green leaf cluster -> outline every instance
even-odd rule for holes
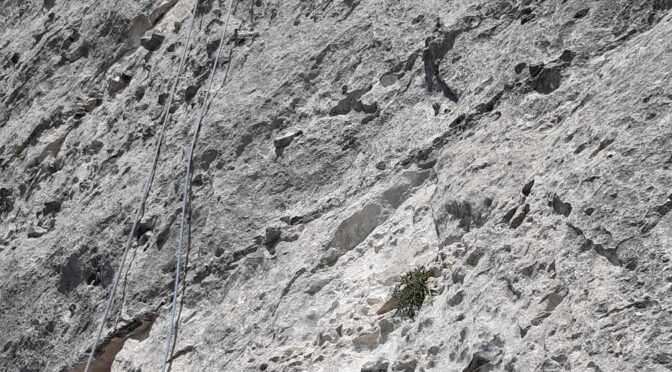
[[[429,273],[424,266],[421,266],[408,272],[400,278],[400,282],[396,286],[393,293],[393,297],[397,303],[397,309],[394,316],[400,315],[413,319],[420,309],[426,297],[431,295],[431,291],[428,286]]]

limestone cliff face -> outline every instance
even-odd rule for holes
[[[191,222],[172,371],[668,371],[672,369],[672,16],[671,0],[398,0],[237,0],[194,162]],[[170,87],[185,45],[193,0],[94,1],[90,0],[2,0],[0,12],[0,371],[81,371],[96,330],[150,165]],[[168,322],[186,152],[227,9],[226,1],[201,0],[196,9],[193,43],[171,112],[155,180],[94,365],[96,371],[158,371]],[[430,269],[434,292],[414,319],[396,318],[388,301],[400,275],[423,264]]]

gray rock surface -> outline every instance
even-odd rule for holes
[[[672,0],[457,0],[451,1],[253,0],[237,2],[194,164],[190,236],[171,371],[668,371],[672,369],[672,62]],[[82,371],[151,162],[163,111],[185,42],[192,0],[93,1],[89,0],[0,1],[0,371]],[[202,0],[197,8],[193,45],[176,95],[155,181],[94,366],[97,371],[158,371],[169,315],[185,156],[227,8],[223,0]],[[420,264],[431,268],[433,295],[413,320],[394,317],[391,294],[399,277]]]

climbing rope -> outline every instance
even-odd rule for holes
[[[198,1],[195,1],[191,14],[191,19],[187,38],[187,42],[182,53],[178,70],[175,76],[170,92],[169,98],[166,105],[162,124],[157,142],[151,169],[144,186],[143,192],[131,231],[129,233],[119,266],[115,274],[115,276],[108,300],[88,358],[84,372],[88,372],[94,356],[96,348],[101,337],[111,308],[113,304],[117,287],[121,277],[127,255],[132,245],[134,236],[141,220],[144,215],[146,201],[154,179],[163,140],[164,134],[170,115],[170,109],[182,71],[184,67],[186,59],[191,42],[195,15]]]
[[[189,206],[190,190],[190,183],[192,171],[192,164],[193,156],[197,143],[202,124],[208,105],[208,101],[215,73],[217,69],[222,48],[224,44],[225,37],[233,7],[233,0],[229,0],[228,10],[225,22],[221,34],[217,53],[211,69],[205,94],[196,123],[186,163],[186,172],[184,181],[183,200],[181,212],[181,218],[179,240],[176,255],[176,262],[174,286],[174,290],[172,299],[171,312],[169,320],[161,372],[165,372],[170,358],[172,355],[172,340],[175,323],[175,319],[178,293],[180,281],[181,259],[184,249],[185,228],[187,219],[187,210]]]

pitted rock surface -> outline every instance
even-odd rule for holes
[[[672,361],[672,0],[423,0],[243,0],[235,3],[194,162],[189,236],[170,371],[670,371]],[[188,30],[192,0],[93,1],[89,0],[0,1],[0,371],[82,371],[138,204]],[[185,159],[226,15],[228,0],[200,0],[195,16],[193,43],[175,95],[155,180],[94,365],[96,371],[152,371],[160,368],[170,307]],[[414,319],[395,317],[391,295],[399,277],[422,264],[431,270],[432,293]]]

